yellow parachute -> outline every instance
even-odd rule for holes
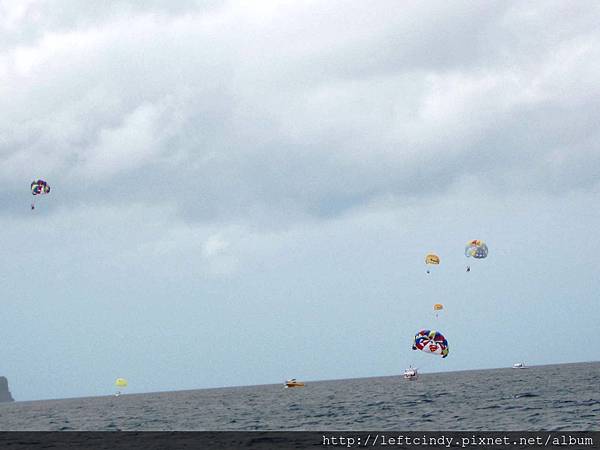
[[[126,379],[122,378],[117,378],[115,381],[115,386],[118,388],[124,388],[128,386],[128,382]]]
[[[439,265],[440,263],[440,259],[438,255],[431,253],[429,254],[427,254],[425,258],[425,262],[426,264],[430,264]]]
[[[425,263],[427,267],[427,272],[429,275],[431,268],[430,270],[430,265],[439,265],[440,263],[440,257],[434,253],[430,253],[425,256]]]

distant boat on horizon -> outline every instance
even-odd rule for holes
[[[517,363],[513,364],[512,368],[515,369],[526,369],[528,368],[525,364],[524,362],[519,362],[521,363]]]
[[[412,368],[412,366],[411,366],[407,369],[405,369],[403,376],[405,380],[414,380],[418,379],[418,369],[416,368]]]
[[[305,383],[300,381],[298,381],[294,378],[295,379],[286,380],[285,384],[284,385],[285,388],[296,388],[305,387]]]

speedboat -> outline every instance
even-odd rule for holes
[[[410,367],[404,371],[404,379],[411,380],[416,380],[418,377],[418,373],[417,368],[414,368]]]
[[[298,381],[295,379],[289,379],[291,380],[286,380],[284,386],[286,388],[294,388],[305,387],[305,386],[304,382]]]
[[[513,364],[512,368],[515,369],[526,369],[529,367],[526,367],[524,362],[519,362],[521,363],[517,363]]]

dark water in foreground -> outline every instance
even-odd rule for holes
[[[526,370],[498,369],[421,375],[419,381],[411,382],[398,377],[390,377],[313,382],[300,389],[283,389],[281,385],[271,385],[130,395],[118,397],[99,397],[0,404],[0,430],[267,430],[392,430],[600,430],[600,362],[532,367]]]

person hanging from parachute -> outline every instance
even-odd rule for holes
[[[412,350],[420,350],[426,353],[438,355],[442,356],[442,358],[446,358],[449,353],[449,347],[448,342],[444,336],[439,332],[435,330],[422,330],[415,334],[412,347]]]
[[[488,248],[484,241],[480,240],[472,240],[467,243],[465,249],[465,257],[472,257],[476,259],[485,259],[488,255]],[[471,271],[470,265],[466,265],[466,273]]]
[[[439,303],[437,303],[433,305],[433,308],[435,312],[435,317],[438,318],[439,311],[442,311],[444,308],[443,304]]]
[[[425,263],[427,268],[426,273],[429,274],[431,270],[430,266],[435,265],[439,265],[440,263],[440,257],[434,253],[430,253],[426,255],[425,259]]]
[[[42,195],[46,195],[50,193],[50,187],[46,181],[39,179],[31,183],[31,191],[33,196]],[[31,204],[31,210],[35,210],[35,197]]]

